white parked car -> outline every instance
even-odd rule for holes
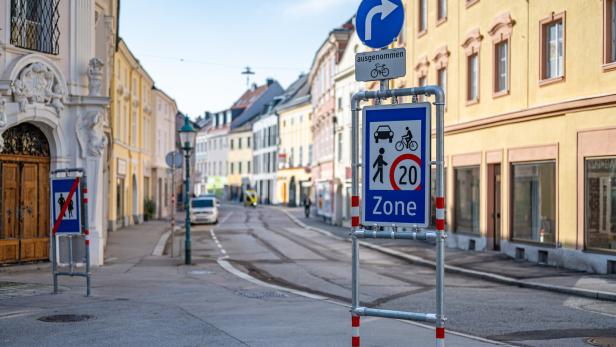
[[[191,223],[218,223],[218,219],[219,213],[218,206],[216,198],[210,197],[199,197],[191,199],[190,214],[190,219]]]

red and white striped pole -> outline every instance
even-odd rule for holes
[[[84,229],[85,240],[85,244],[88,249],[90,244],[89,233],[89,225],[88,221],[84,221],[84,226],[86,226]],[[83,191],[83,195],[82,199],[83,203],[83,208],[86,209],[88,208],[87,203],[88,205],[88,191],[87,187],[84,187],[82,191]],[[88,216],[87,212],[84,216]]]
[[[360,347],[360,333],[359,329],[360,325],[360,317],[353,312],[359,306],[359,289],[358,291],[359,283],[358,276],[359,266],[358,243],[356,237],[352,237],[353,244],[352,253],[353,268],[352,279],[353,283],[352,294],[352,330],[353,334],[352,339],[352,347]],[[360,227],[359,209],[360,201],[359,196],[352,196],[351,203],[351,221],[352,231],[356,231]]]
[[[352,318],[352,328],[353,332],[352,341],[352,347],[359,347],[360,345],[360,331],[359,333],[360,325],[360,316],[353,315]]]
[[[444,197],[436,197],[436,221],[437,237],[440,239],[436,242],[444,242],[443,238],[445,230],[445,201]],[[436,327],[436,347],[445,347],[445,333],[444,318],[441,313],[441,315],[437,316]],[[437,312],[442,312],[442,304],[443,306],[442,298],[443,292],[436,294],[441,296],[440,301],[437,297],[437,304],[441,307]],[[439,244],[440,249],[441,248],[440,252],[442,252],[443,245]],[[441,287],[445,284],[441,283]]]

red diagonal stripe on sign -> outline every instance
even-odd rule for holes
[[[63,217],[76,190],[79,184],[79,177],[76,177],[71,188],[64,204],[61,210],[59,215],[54,224],[53,233],[55,235],[62,221]]]

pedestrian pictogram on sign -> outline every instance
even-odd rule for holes
[[[430,104],[426,103],[368,107],[364,109],[364,159],[367,164],[364,169],[364,199],[362,221],[363,225],[396,226],[413,226],[424,227],[428,225],[430,208],[429,204],[430,180]]]
[[[51,183],[52,195],[51,193],[52,217],[51,221],[53,228],[53,233],[81,233],[82,229],[81,212],[81,192],[80,177],[72,177],[68,178],[52,178]]]

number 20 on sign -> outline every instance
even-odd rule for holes
[[[431,125],[430,103],[417,103],[415,104],[386,105],[363,108],[363,185],[362,224],[368,225],[412,227],[428,227],[430,212]]]

